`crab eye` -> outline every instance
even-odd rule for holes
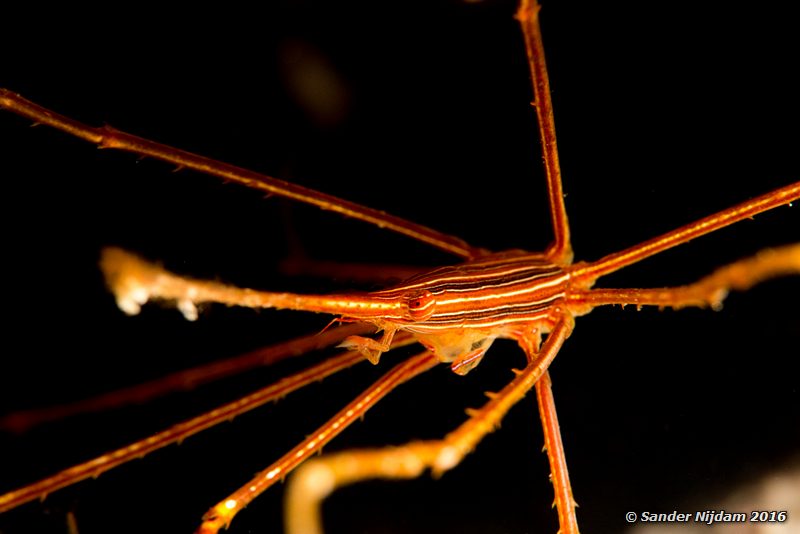
[[[406,294],[404,298],[407,308],[407,314],[408,318],[414,321],[423,321],[429,318],[433,313],[435,309],[435,298],[432,293],[426,290],[418,290]]]

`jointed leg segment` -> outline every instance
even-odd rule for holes
[[[396,327],[388,325],[384,328],[384,332],[378,340],[357,335],[349,336],[338,346],[358,351],[369,361],[374,365],[378,364],[381,354],[390,350],[392,341],[398,330]]]
[[[481,409],[468,410],[469,419],[441,440],[412,442],[406,445],[375,450],[347,451],[310,460],[299,469],[291,480],[288,488],[286,517],[288,534],[322,534],[319,508],[322,500],[338,487],[372,478],[416,478],[429,468],[435,476],[456,466],[487,434],[495,429],[509,409],[527,393],[542,377],[572,329],[573,322],[571,316],[564,316],[548,337],[539,354],[529,354],[529,363],[523,371],[516,371],[516,378],[496,394],[489,394],[490,400]],[[575,525],[574,510],[571,506],[565,513],[572,516],[571,523]],[[557,496],[564,493],[563,489],[556,488]],[[561,483],[561,478],[553,480],[556,485]]]
[[[189,169],[215,176],[227,182],[231,182],[327,210],[397,232],[463,258],[474,258],[487,251],[469,245],[461,239],[386,213],[292,183],[214,160],[138,137],[110,127],[92,127],[44,108],[6,89],[0,88],[0,109],[5,109],[30,120],[35,124],[43,124],[60,130],[101,147],[126,151],[164,161],[175,165],[180,169]]]
[[[578,534],[579,532],[575,511],[577,505],[574,499],[568,473],[565,454],[559,427],[549,372],[545,372],[541,379],[536,384],[536,391],[540,417],[545,437],[545,447],[548,458],[555,495],[554,504],[557,509],[561,534]]]
[[[122,464],[174,443],[178,443],[190,436],[277,399],[318,380],[342,370],[363,360],[363,356],[357,352],[351,351],[328,359],[319,364],[281,380],[274,384],[209,412],[175,425],[150,437],[113,451],[102,456],[75,466],[42,480],[0,496],[0,513],[25,503],[42,497],[56,490],[98,475]],[[407,334],[395,338],[395,347],[407,344],[412,340]]]
[[[588,282],[592,282],[603,276],[610,274],[644,259],[725,227],[781,206],[790,205],[795,201],[800,200],[800,182],[796,182],[776,190],[769,192],[693,222],[684,226],[618,252],[610,254],[596,261],[576,263],[571,269],[573,277]]]
[[[539,4],[534,0],[522,0],[517,15],[523,32],[533,85],[534,98],[532,103],[536,112],[540,143],[543,155],[554,240],[545,253],[553,263],[563,265],[571,263],[573,255],[570,237],[570,230],[566,210],[556,138],[555,127],[549,80],[545,60],[544,50],[539,22]]]
[[[250,482],[210,509],[205,515],[199,533],[206,534],[217,533],[220,528],[226,527],[237,513],[264,491],[289,473],[296,467],[318,451],[339,433],[361,417],[374,405],[397,386],[419,374],[435,366],[438,362],[434,356],[426,351],[396,366],[374,384],[345,407],[324,425],[278,460],[255,476]]]

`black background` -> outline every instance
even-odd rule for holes
[[[550,236],[522,42],[510,2],[337,5],[277,1],[261,13],[234,10],[184,13],[134,12],[64,13],[5,19],[0,85],[79,120],[121,129],[358,201],[454,234],[484,247],[542,249]],[[196,323],[186,323],[177,311],[148,306],[140,317],[125,318],[105,290],[96,263],[102,246],[121,245],[186,274],[267,289],[330,290],[343,285],[285,278],[275,268],[287,251],[287,226],[296,232],[310,255],[322,259],[438,265],[453,259],[403,238],[303,206],[286,209],[278,200],[130,155],[97,149],[4,113],[0,118],[3,237],[4,333],[0,401],[3,412],[79,399],[319,329],[330,319],[299,314],[206,308]],[[592,260],[799,178],[800,174],[796,64],[798,49],[790,14],[774,11],[610,5],[578,6],[544,5],[542,17],[576,258]],[[706,508],[736,484],[790,461],[800,451],[797,280],[785,278],[730,297],[722,312],[600,309],[583,319],[551,369],[581,526],[587,532],[619,532],[626,511]],[[65,532],[65,513],[74,510],[81,532],[191,532],[206,509],[279,456],[389,366],[388,356],[381,368],[347,372],[281,402],[0,517],[1,532]],[[461,466],[438,480],[366,483],[342,490],[325,503],[328,532],[556,532],[536,404],[527,397]],[[20,436],[2,434],[0,485],[7,490],[127,443],[263,385],[288,372],[283,366],[150,404],[55,423]],[[442,367],[400,389],[326,450],[439,437],[463,421],[463,409],[481,404],[483,391],[501,387],[523,360],[512,344],[497,343],[479,369],[462,379]],[[658,286],[688,282],[731,260],[798,239],[796,209],[781,208],[607,278],[605,286]],[[338,112],[321,120],[291,78],[315,65],[339,81]],[[229,532],[279,532],[282,488],[276,486],[236,518]]]

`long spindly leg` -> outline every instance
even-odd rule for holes
[[[352,423],[360,418],[374,405],[397,386],[438,364],[438,360],[428,350],[396,366],[365,391],[357,397],[326,423],[278,460],[259,473],[248,483],[209,510],[203,518],[203,522],[198,532],[202,534],[218,533],[219,529],[227,527],[238,512],[264,491],[291,472],[295,467],[320,450],[332,439]]]
[[[557,145],[549,79],[547,71],[539,22],[539,6],[536,0],[522,0],[517,15],[523,32],[533,85],[534,100],[533,105],[536,111],[540,142],[542,148],[551,216],[554,235],[554,240],[546,252],[549,259],[555,263],[562,265],[572,263],[572,253],[569,224],[566,212]]]
[[[377,210],[272,177],[220,162],[145,139],[108,127],[92,127],[53,112],[30,101],[6,89],[0,88],[0,109],[5,109],[31,120],[36,124],[43,124],[63,131],[69,134],[95,144],[99,147],[117,149],[161,160],[175,165],[180,169],[186,168],[218,177],[225,181],[236,183],[268,193],[311,205],[397,232],[468,260],[481,255],[486,251],[470,245],[461,239]]]
[[[375,332],[375,326],[364,323],[351,323],[319,333],[289,340],[281,343],[260,348],[234,357],[179,371],[153,380],[103,394],[94,397],[48,407],[23,410],[0,416],[0,431],[24,432],[36,426],[50,422],[81,414],[105,411],[133,404],[141,404],[173,392],[191,390],[205,384],[240,374],[252,369],[275,364],[283,360],[336,345],[348,337]]]
[[[42,480],[12,491],[0,496],[0,513],[36,499],[42,498],[56,490],[99,475],[113,468],[171,444],[178,443],[199,432],[240,415],[274,400],[279,399],[293,391],[331,375],[363,360],[363,356],[356,351],[349,351],[281,380],[274,384],[209,412],[175,425],[149,437],[68,469]],[[414,339],[409,335],[401,334],[395,337],[393,348],[411,343]]]
[[[387,478],[400,479],[417,478],[429,467],[436,476],[456,466],[487,434],[495,429],[509,409],[533,387],[546,371],[571,331],[573,325],[572,316],[563,316],[550,334],[539,352],[532,357],[524,370],[516,372],[517,376],[499,392],[489,395],[490,400],[480,409],[468,410],[469,419],[441,440],[412,442],[402,446],[371,450],[346,451],[311,460],[299,469],[290,482],[286,499],[286,509],[287,534],[322,534],[320,504],[323,499],[338,487],[373,478]]]
[[[626,249],[606,256],[597,261],[577,264],[572,269],[572,277],[576,282],[586,284],[588,288],[596,279],[638,262],[646,258],[743,220],[749,219],[759,214],[784,205],[789,205],[800,198],[800,181],[741,203]]]
[[[560,534],[578,534],[579,530],[575,513],[576,503],[574,499],[567,469],[566,459],[557,416],[549,372],[545,372],[541,379],[536,384],[536,390],[538,406],[545,439],[545,446],[551,470],[551,480],[554,486],[555,498],[554,502],[558,513],[560,529]]]
[[[729,290],[745,290],[765,280],[779,276],[800,274],[800,244],[793,244],[777,248],[765,250],[752,257],[743,259],[718,269],[711,274],[694,283],[683,286],[653,289],[600,289],[577,292],[569,297],[569,303],[577,307],[586,306],[592,307],[611,304],[643,306],[650,305],[677,309],[690,306],[719,308]]]

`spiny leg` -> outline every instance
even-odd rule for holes
[[[534,101],[545,168],[552,223],[554,230],[554,242],[546,251],[548,258],[556,264],[567,265],[572,261],[569,226],[566,212],[558,154],[550,89],[539,22],[539,6],[536,0],[521,0],[517,15],[523,31],[533,84]],[[728,225],[800,198],[800,182],[798,182],[721,212],[618,253],[610,255],[592,264],[585,274],[597,278],[657,253]]]
[[[552,222],[554,230],[554,242],[546,251],[547,257],[556,264],[567,265],[572,261],[569,226],[565,206],[549,83],[539,22],[539,6],[536,0],[521,0],[517,14],[524,36],[533,84],[534,98],[533,104],[536,110],[540,141],[543,153]],[[791,202],[800,198],[800,181],[715,214],[620,252],[609,255],[598,261],[583,266],[575,275],[593,280],[660,252],[744,219],[750,218],[757,214]]]
[[[570,238],[570,230],[566,212],[558,152],[550,87],[539,22],[539,6],[536,0],[522,0],[517,13],[524,37],[533,86],[534,98],[533,105],[536,111],[540,143],[542,148],[552,224],[554,233],[554,242],[547,248],[546,255],[552,262],[561,265],[567,265],[571,263],[573,255]]]
[[[265,490],[284,477],[309,457],[317,452],[332,439],[352,423],[360,418],[381,399],[400,384],[437,365],[438,361],[428,350],[396,366],[375,383],[346,406],[325,424],[278,460],[257,475],[248,483],[209,510],[203,518],[203,523],[197,531],[202,534],[218,533],[219,529],[227,527],[237,513]]]
[[[800,243],[777,248],[765,250],[752,257],[743,259],[718,269],[711,274],[694,283],[683,286],[654,289],[598,289],[576,292],[568,297],[568,304],[576,308],[587,306],[591,307],[614,304],[643,306],[650,305],[677,309],[692,306],[702,307],[709,306],[715,309],[719,309],[729,290],[746,290],[761,282],[771,278],[800,273]]]
[[[274,384],[209,412],[173,426],[166,430],[63,471],[52,476],[0,496],[0,513],[36,499],[40,499],[56,490],[99,475],[117,466],[174,443],[178,443],[199,432],[240,415],[274,400],[279,399],[291,392],[322,379],[357,363],[363,361],[363,356],[357,352],[349,351],[281,380]],[[413,339],[410,335],[400,334],[394,339],[393,348],[413,343]]]
[[[577,505],[574,499],[569,478],[565,453],[560,431],[549,372],[547,370],[536,384],[536,392],[540,418],[543,429],[545,445],[544,449],[547,455],[550,468],[550,479],[553,485],[555,494],[554,505],[557,509],[560,528],[559,534],[579,534],[575,509]],[[520,337],[518,341],[530,362],[535,361],[538,357],[541,340],[537,330],[534,334]]]
[[[669,249],[743,220],[749,219],[759,214],[789,204],[800,199],[800,181],[791,184],[741,203],[621,251],[610,254],[594,262],[584,262],[576,264],[571,272],[573,278],[589,285],[599,278]]]
[[[484,436],[495,429],[509,409],[531,389],[546,371],[555,356],[572,330],[573,321],[571,316],[563,316],[559,321],[544,343],[541,351],[534,356],[524,370],[515,372],[517,376],[498,393],[488,394],[490,400],[481,409],[468,410],[469,419],[441,440],[412,442],[407,445],[374,450],[349,451],[323,456],[309,461],[297,471],[290,481],[286,501],[286,534],[321,534],[320,502],[338,487],[372,478],[389,478],[406,479],[419,477],[429,467],[435,476],[458,465],[465,455],[474,449]]]
[[[541,378],[536,384],[536,391],[540,417],[544,432],[546,453],[550,464],[551,478],[554,487],[555,497],[554,504],[557,509],[560,527],[559,534],[578,534],[579,532],[575,510],[577,505],[574,499],[568,473],[565,454],[552,391],[552,383],[548,372],[545,372]]]
[[[0,109],[5,109],[31,120],[36,124],[44,124],[95,144],[101,148],[112,148],[150,157],[176,165],[180,169],[186,168],[218,177],[225,181],[237,183],[255,189],[337,213],[397,232],[468,260],[484,254],[484,250],[470,245],[461,239],[386,213],[295,184],[207,158],[132,135],[107,126],[95,128],[58,114],[36,104],[6,89],[0,88]]]

